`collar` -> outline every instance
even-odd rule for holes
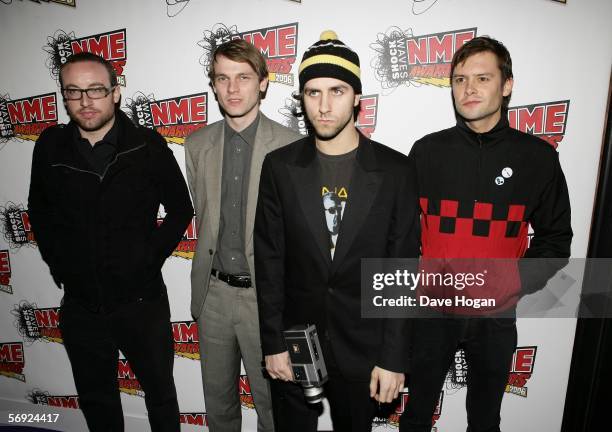
[[[469,142],[478,145],[492,145],[499,141],[499,139],[503,137],[510,128],[507,116],[507,110],[503,109],[502,108],[501,117],[497,124],[489,131],[482,133],[478,133],[469,128],[464,119],[456,112],[457,126],[461,133],[468,138]]]
[[[115,119],[111,128],[104,136],[101,140],[97,142],[92,144],[86,139],[81,136],[79,129],[75,122],[71,120],[69,124],[72,128],[72,132],[73,140],[77,142],[85,141],[89,146],[94,147],[99,143],[104,143],[112,145],[116,150],[118,145],[119,127],[119,122],[118,117],[119,116],[115,115]]]
[[[248,144],[253,148],[260,117],[259,111],[257,115],[252,123],[240,132],[235,131],[229,124],[228,122],[224,120],[224,127],[225,139],[229,141],[236,135],[238,135]]]
[[[356,155],[356,159],[359,165],[366,171],[373,171],[379,169],[371,140],[358,131],[359,133],[359,141]],[[304,167],[312,163],[317,156],[317,152],[314,134],[312,134],[304,138],[302,148],[296,158],[296,164]]]

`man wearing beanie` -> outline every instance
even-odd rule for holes
[[[268,154],[263,163],[254,233],[256,277],[262,346],[267,370],[272,379],[271,383],[274,417],[277,432],[316,431],[320,405],[306,403],[301,386],[295,383],[283,331],[297,325],[316,324],[329,377],[324,390],[330,404],[334,432],[370,431],[377,402],[391,402],[403,387],[407,337],[406,320],[361,319],[360,276],[362,258],[413,257],[418,256],[418,215],[414,181],[405,156],[360,134],[354,124],[362,91],[358,55],[328,30],[304,54],[299,70],[300,97],[312,130],[310,136]]]

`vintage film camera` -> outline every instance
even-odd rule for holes
[[[314,325],[300,325],[284,331],[284,336],[287,348],[290,356],[295,382],[299,383],[303,388],[306,401],[313,404],[321,401],[324,395],[323,384],[328,380],[328,376],[317,331]]]

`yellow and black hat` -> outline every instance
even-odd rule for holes
[[[360,63],[357,53],[340,41],[335,32],[328,30],[321,33],[320,40],[309,47],[304,54],[299,69],[299,91],[302,92],[306,82],[313,78],[329,77],[338,79],[350,84],[353,88],[356,94],[362,94],[362,87],[360,77]]]

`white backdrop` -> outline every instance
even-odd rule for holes
[[[289,112],[293,105],[289,95],[297,88],[297,68],[304,49],[317,40],[321,31],[330,28],[361,56],[364,97],[360,126],[375,139],[408,154],[413,141],[428,133],[454,124],[447,70],[457,42],[476,35],[490,35],[504,42],[513,56],[515,82],[511,106],[516,108],[516,126],[557,143],[571,198],[574,230],[573,257],[585,257],[600,153],[612,53],[612,2],[605,0],[568,0],[568,4],[551,0],[380,0],[376,2],[305,0],[301,3],[288,0],[144,0],[120,1],[66,0],[44,1],[0,0],[0,215],[2,226],[0,245],[0,423],[7,420],[2,411],[31,412],[38,408],[62,413],[64,431],[83,428],[70,369],[56,321],[62,291],[55,289],[30,233],[25,210],[33,145],[41,130],[55,122],[68,122],[53,73],[60,55],[79,49],[94,50],[113,60],[122,71],[122,110],[151,114],[150,124],[166,137],[181,167],[184,163],[183,137],[191,130],[222,118],[204,72],[208,49],[225,30],[253,41],[266,55],[275,74],[261,110],[283,124],[298,124]],[[503,430],[555,431],[560,429],[575,328],[573,319],[519,320],[519,348],[502,409]],[[206,411],[201,388],[197,334],[189,313],[189,273],[196,235],[191,226],[180,246],[163,268],[169,290],[176,343],[175,375],[184,430],[205,430]],[[458,370],[445,384],[435,426],[441,432],[465,430],[464,389],[460,386],[462,367],[458,356]],[[128,367],[121,367],[119,378],[128,430],[146,430],[144,399]],[[256,421],[247,381],[240,384],[244,430],[256,431]],[[404,64],[405,54],[391,51],[390,38],[408,42],[407,76],[396,81],[389,73],[391,63]],[[397,428],[397,415],[376,419],[376,429]],[[320,429],[332,429],[327,413],[320,420]]]

